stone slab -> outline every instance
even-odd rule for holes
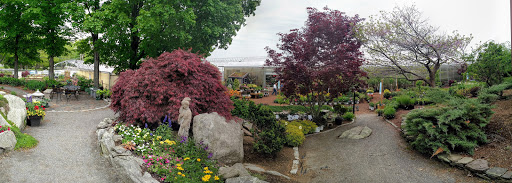
[[[449,154],[447,157],[447,159],[451,161],[452,162],[456,162],[463,158],[464,157],[458,154]]]
[[[372,134],[372,130],[366,126],[365,127],[361,126],[357,126],[342,133],[338,138],[343,138],[352,139],[356,139],[354,140],[365,138]]]
[[[448,154],[439,154],[441,155],[437,155],[437,158],[444,162],[448,163],[452,162],[452,161],[448,159]]]
[[[466,164],[466,168],[472,171],[479,173],[485,173],[485,171],[489,169],[488,162],[487,160],[482,159],[478,159]]]
[[[499,178],[507,172],[507,169],[498,167],[491,167],[493,168],[489,168],[486,172],[487,176],[493,178]]]
[[[287,179],[290,180],[290,177],[287,176],[280,173],[276,171],[266,171],[265,173],[273,175],[282,177]]]
[[[502,179],[511,180],[512,178],[512,171],[508,171],[500,177],[504,178]]]
[[[455,165],[459,166],[463,166],[473,161],[474,159],[469,157],[465,157],[461,159],[456,162],[455,161]]]

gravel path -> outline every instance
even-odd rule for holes
[[[329,132],[308,137],[300,149],[301,156],[305,155],[305,162],[302,166],[307,169],[307,173],[314,172],[314,177],[311,182],[419,182],[478,182],[482,179],[467,177],[465,173],[462,171],[428,158],[408,149],[406,142],[398,134],[397,130],[374,114],[363,114],[357,116],[356,122]],[[356,126],[367,126],[373,130],[372,134],[367,138],[358,140],[344,139],[336,139],[341,133]]]
[[[28,93],[23,90],[13,87],[8,86],[6,85],[2,85],[3,88],[7,90],[16,92],[19,96],[25,95]]]
[[[108,161],[100,156],[100,151],[97,147],[97,138],[95,134],[96,126],[103,118],[115,116],[109,108],[87,112],[78,112],[68,113],[64,112],[48,113],[46,117],[39,127],[27,127],[24,131],[39,140],[38,146],[28,150],[11,152],[0,158],[0,182],[50,182],[54,183],[67,182],[92,182],[96,183],[107,182],[120,182]]]

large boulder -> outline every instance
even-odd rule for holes
[[[17,142],[16,138],[13,132],[11,131],[5,131],[1,133],[0,134],[0,153],[4,152],[5,151],[10,151],[14,149]]]
[[[233,121],[226,122],[226,119],[215,112],[214,113],[202,114],[198,115],[193,118],[193,131],[194,139],[196,144],[201,144],[208,146],[207,151],[212,154],[212,158],[218,160],[219,163],[230,165],[237,163],[242,162],[243,158],[243,133],[241,124]]]
[[[12,95],[5,95],[4,97],[8,100],[9,110],[7,114],[7,119],[14,123],[20,130],[23,130],[26,124],[25,122],[27,113],[26,110],[26,106],[24,101],[20,98],[16,96]]]

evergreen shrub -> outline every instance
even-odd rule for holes
[[[487,139],[483,129],[489,122],[492,113],[490,105],[480,103],[477,99],[452,99],[442,106],[433,108],[419,109],[414,110],[409,113],[405,122],[406,135],[412,138],[411,146],[415,149],[422,153],[428,154],[432,154],[441,148],[446,152],[452,151],[473,154],[475,147],[479,144],[486,143]]]
[[[395,108],[388,106],[386,106],[383,112],[384,117],[387,119],[391,119],[395,118],[396,110]]]

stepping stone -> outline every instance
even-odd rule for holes
[[[448,159],[448,156],[450,155],[446,154],[443,154],[439,155],[436,157],[444,162],[448,163],[452,162],[452,161]]]
[[[501,178],[508,180],[512,179],[512,171],[508,171],[500,177],[503,177]]]
[[[465,157],[461,159],[454,163],[457,167],[461,168],[465,167],[463,166],[473,161],[474,159],[469,157]]]
[[[477,159],[467,164],[466,167],[467,168],[472,171],[474,171],[478,173],[485,173],[485,171],[489,169],[488,162],[485,160],[481,159]]]
[[[486,174],[488,177],[495,178],[495,179],[501,177],[503,175],[507,172],[507,169],[498,167],[493,167],[489,169],[486,172]]]
[[[366,126],[365,127],[361,126],[356,126],[358,127],[355,127],[342,133],[338,138],[356,139],[362,139],[367,137],[371,135],[372,131],[371,129]]]
[[[464,157],[458,154],[451,154],[447,156],[447,159],[451,161],[452,162],[456,162],[463,158]]]

